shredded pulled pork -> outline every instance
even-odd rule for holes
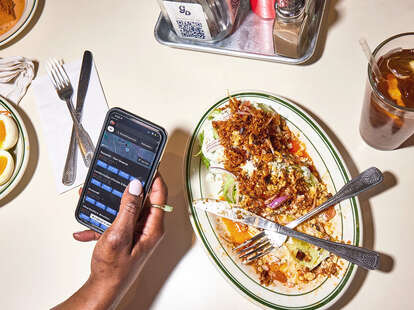
[[[276,215],[281,211],[300,215],[309,211],[319,201],[327,198],[328,194],[325,187],[315,192],[309,191],[309,180],[305,178],[300,167],[304,165],[310,169],[315,177],[320,180],[319,176],[308,154],[300,146],[300,141],[289,129],[284,119],[274,112],[268,112],[256,108],[248,101],[242,101],[232,98],[226,108],[230,108],[230,116],[226,121],[213,121],[213,126],[219,135],[220,141],[225,149],[225,168],[236,176],[239,186],[239,191],[243,198],[241,206],[254,213],[262,216],[271,214]],[[267,206],[266,201],[279,196],[290,196],[277,210],[270,210]],[[255,168],[251,174],[242,167],[249,164]]]

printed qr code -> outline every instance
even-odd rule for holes
[[[192,21],[177,20],[178,27],[181,33],[181,36],[184,37],[200,39],[206,39],[206,36],[201,23]]]

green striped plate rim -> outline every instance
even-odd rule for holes
[[[205,113],[197,125],[190,140],[186,157],[186,168],[185,181],[192,225],[214,263],[230,282],[244,294],[258,304],[273,309],[301,309],[305,310],[318,309],[332,303],[346,287],[350,282],[355,273],[356,269],[353,264],[349,264],[345,272],[340,281],[333,291],[322,299],[310,305],[297,307],[291,307],[274,303],[268,300],[263,299],[252,292],[239,282],[223,264],[213,249],[203,231],[196,211],[192,203],[193,199],[190,178],[190,169],[191,163],[194,159],[192,155],[194,147],[197,145],[197,138],[204,123],[211,111],[224,104],[228,101],[228,97],[220,100]],[[300,108],[284,99],[274,95],[257,92],[242,92],[233,94],[232,97],[245,98],[268,99],[287,108],[293,112],[303,120],[316,132],[330,152],[345,183],[349,181],[349,174],[341,157],[331,141],[326,134],[307,113]],[[362,232],[359,213],[359,206],[356,199],[352,198],[350,201],[352,209],[354,234],[353,245],[359,246],[362,239]],[[312,292],[325,283],[326,279],[318,286],[307,292],[300,294],[285,294],[271,290],[275,294],[291,296],[301,296]],[[306,137],[305,133],[289,119],[286,119],[290,127],[295,126],[297,130]],[[201,182],[201,160],[197,159],[199,162],[199,173],[200,193],[202,193]],[[230,257],[224,246],[220,243],[225,253]],[[236,267],[244,273],[237,263],[233,261]],[[212,231],[215,233],[212,223],[209,221]],[[246,274],[244,274],[254,282],[258,283]],[[264,286],[261,286],[262,289],[270,290]],[[341,215],[341,225],[343,225],[343,218]],[[335,183],[332,183],[336,191]],[[321,156],[326,168],[326,164]],[[217,234],[214,235],[219,240]],[[310,139],[307,140],[312,143]]]

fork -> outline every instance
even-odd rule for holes
[[[329,207],[349,198],[351,198],[365,191],[382,182],[384,178],[380,170],[372,166],[347,183],[333,196],[317,208],[289,223],[285,226],[292,229],[317,214],[323,211]],[[245,263],[249,263],[269,253],[274,249],[283,245],[287,238],[287,236],[274,232],[263,231],[233,249]]]
[[[78,120],[73,105],[72,100],[73,92],[73,88],[67,74],[62,65],[62,64],[52,57],[47,64],[47,72],[57,92],[58,96],[61,100],[65,101],[69,110],[71,117],[73,121],[75,132],[80,150],[85,164],[88,168],[90,166],[93,156],[94,150],[94,146],[92,141],[89,135]]]

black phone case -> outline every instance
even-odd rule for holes
[[[105,131],[107,122],[110,115],[115,112],[125,116],[132,117],[160,131],[162,137],[162,141],[161,143],[155,159],[154,164],[151,168],[150,175],[146,184],[144,188],[144,197],[143,202],[145,202],[146,197],[152,186],[154,178],[158,169],[160,162],[164,152],[168,136],[166,130],[162,127],[153,123],[134,114],[118,107],[111,108],[108,112],[107,112],[95,150],[92,162],[90,167],[86,178],[83,187],[90,182],[90,179],[96,163],[98,154],[97,155],[98,146],[100,145],[103,135]],[[79,217],[79,213],[85,193],[85,191],[82,191],[75,212],[75,217],[78,222],[86,227],[99,233],[103,233],[104,231],[84,221]]]

